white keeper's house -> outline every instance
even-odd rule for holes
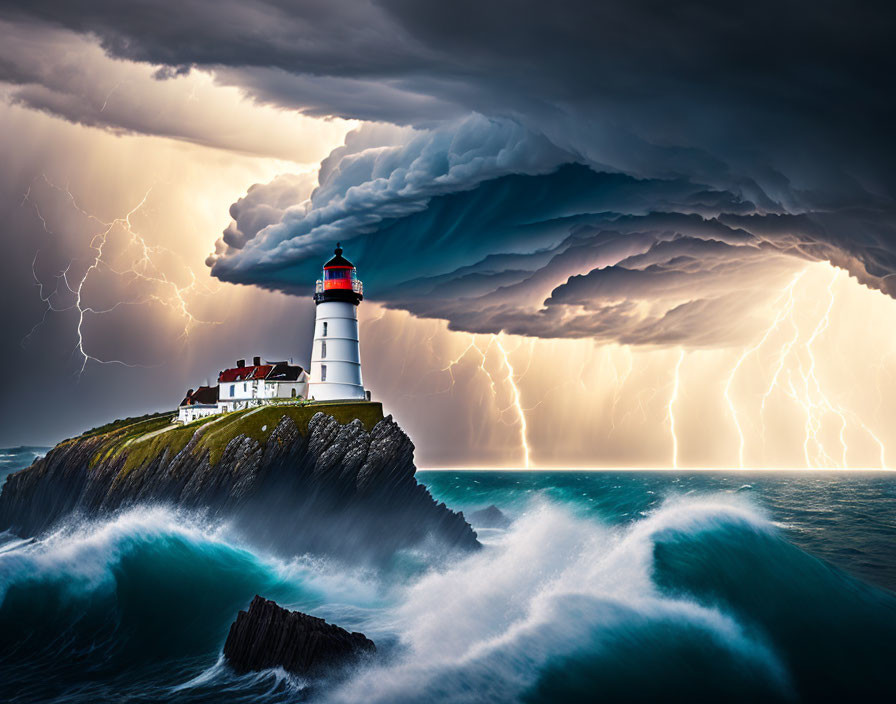
[[[196,419],[225,412],[250,408],[277,401],[307,398],[308,374],[301,366],[284,361],[262,363],[261,357],[254,357],[252,365],[247,365],[244,360],[237,360],[236,366],[219,372],[217,386],[201,386],[196,390],[189,389],[178,409],[178,421],[188,423]]]
[[[256,356],[252,365],[247,366],[244,360],[238,360],[235,367],[221,371],[218,378],[219,395],[218,406],[221,412],[240,410],[261,405],[272,400],[307,397],[308,376],[302,367],[284,362],[262,363],[261,358]]]
[[[218,413],[218,385],[214,386],[200,386],[196,390],[188,389],[185,397],[181,402],[178,411],[178,421],[188,423],[200,418]]]

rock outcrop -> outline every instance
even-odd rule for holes
[[[361,633],[347,631],[318,618],[300,612],[284,609],[274,602],[256,595],[247,611],[240,611],[235,622],[231,626],[224,648],[224,654],[230,666],[239,673],[281,667],[291,673],[313,677],[327,674],[375,654],[375,644]]]
[[[485,508],[475,511],[470,514],[469,519],[472,524],[484,528],[507,528],[512,522],[496,505],[491,505]]]
[[[0,530],[10,530],[24,537],[34,536],[69,516],[101,516],[140,504],[164,504],[226,518],[252,539],[290,553],[316,553],[357,558],[385,559],[400,548],[435,542],[452,548],[479,548],[475,534],[462,515],[437,502],[415,478],[412,442],[389,415],[367,432],[359,419],[343,424],[328,414],[306,410],[306,418],[270,408],[271,429],[249,425],[263,416],[247,417],[241,426],[227,419],[236,429],[223,448],[202,437],[203,429],[182,428],[150,440],[128,441],[108,450],[108,436],[87,436],[62,443],[28,468],[9,476],[0,495]],[[178,432],[191,437],[184,447],[166,446],[147,454],[147,449]]]

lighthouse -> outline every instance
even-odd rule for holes
[[[316,305],[316,316],[308,391],[308,398],[317,400],[366,399],[362,381],[359,348],[359,334],[357,314],[357,307],[363,298],[363,288],[353,264],[342,256],[343,251],[337,242],[334,257],[323,266],[323,278],[317,281],[314,297]]]

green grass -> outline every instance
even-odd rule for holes
[[[81,439],[111,433],[131,427],[165,419],[170,421],[174,414],[170,412],[153,413],[138,417],[133,417],[125,419],[119,419],[84,432],[75,439]]]
[[[132,442],[126,447],[122,447],[119,451],[125,453],[125,462],[118,477],[124,477],[132,471],[146,464],[154,458],[161,455],[167,450],[170,458],[175,456],[184,449],[199,427],[211,419],[202,419],[183,426],[174,426],[170,429],[152,438],[145,440]]]
[[[239,435],[245,435],[264,445],[282,418],[288,416],[293,419],[302,434],[306,433],[309,420],[319,411],[333,417],[341,424],[346,424],[358,418],[368,433],[383,417],[382,405],[377,402],[362,402],[337,401],[333,402],[291,403],[277,404],[199,419],[185,425],[172,425],[173,414],[168,412],[115,421],[88,431],[61,444],[96,438],[100,442],[90,462],[91,466],[124,455],[125,460],[119,476],[123,477],[166,452],[172,457],[183,450],[199,428],[206,424],[211,423],[199,439],[193,451],[198,457],[208,451],[211,465],[217,464],[229,442]],[[147,440],[138,440],[143,436],[164,428],[171,428]]]
[[[358,418],[366,430],[370,431],[383,417],[382,406],[379,402],[331,402],[296,405],[278,405],[266,406],[256,412],[244,411],[227,414],[224,419],[209,428],[197,444],[196,452],[208,451],[211,464],[217,464],[228,443],[239,435],[245,435],[264,445],[277,425],[284,416],[288,416],[294,420],[300,432],[304,433],[311,418],[318,412],[323,412],[333,417],[341,424],[346,424]]]
[[[140,419],[129,419],[125,421],[117,421],[104,427],[110,428],[104,432],[98,432],[97,428],[72,440],[77,441],[93,438],[101,438],[101,443],[91,460],[91,466],[99,462],[113,457],[123,450],[128,442],[148,433],[171,426],[173,416],[172,412],[163,414],[156,414]]]

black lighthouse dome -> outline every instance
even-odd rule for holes
[[[333,257],[323,265],[323,279],[317,280],[314,299],[317,304],[330,301],[349,302],[357,305],[363,298],[363,284],[357,277],[356,267],[349,260],[342,256],[343,250],[338,242]]]
[[[332,268],[336,267],[341,268],[345,267],[346,268],[355,269],[354,265],[348,260],[342,256],[343,250],[340,245],[338,242],[334,252],[335,256],[330,259],[324,266],[324,269]]]

